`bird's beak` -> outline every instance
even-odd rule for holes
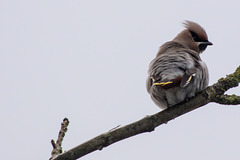
[[[198,45],[199,53],[203,52],[207,47],[209,45],[214,45],[212,43],[208,41],[203,41],[205,42],[198,42]]]
[[[213,43],[208,41],[204,42],[201,42],[201,44],[208,45],[213,45]]]

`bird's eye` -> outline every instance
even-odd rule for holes
[[[197,42],[201,41],[200,40],[200,39],[195,32],[190,32],[194,41]]]
[[[193,36],[194,41],[198,40],[197,39],[197,37],[195,36]]]

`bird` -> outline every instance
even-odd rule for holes
[[[183,22],[185,29],[178,34],[173,40],[167,42],[162,45],[157,53],[156,57],[150,62],[149,66],[148,75],[146,83],[146,88],[152,99],[154,103],[162,109],[166,109],[175,105],[181,102],[187,101],[189,99],[195,96],[199,92],[203,90],[208,87],[209,81],[209,75],[207,65],[201,60],[200,54],[210,45],[214,44],[208,40],[207,34],[203,27],[196,23],[191,21],[187,20]]]

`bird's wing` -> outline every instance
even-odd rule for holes
[[[156,81],[152,76],[152,81],[153,81],[152,85],[155,86],[160,86],[164,89],[167,89],[175,87],[185,87],[192,81],[194,76],[196,72],[196,68],[192,68],[188,70],[181,76],[179,76],[169,81]]]

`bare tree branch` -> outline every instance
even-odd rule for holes
[[[156,127],[184,114],[207,104],[210,102],[215,102],[221,104],[235,105],[240,104],[239,96],[233,95],[223,95],[229,89],[237,86],[240,82],[240,65],[234,73],[229,75],[225,78],[221,78],[218,82],[199,93],[193,98],[185,102],[178,104],[173,107],[167,109],[153,115],[144,118],[140,120],[125,126],[111,130],[98,136],[63,153],[52,159],[55,160],[73,160],[81,157],[96,150],[101,150],[101,149],[121,140],[128,138],[141,133],[153,131]]]
[[[56,144],[55,142],[52,138],[51,143],[53,147],[53,149],[51,153],[52,156],[51,156],[50,160],[57,156],[58,155],[62,153],[62,146],[61,148],[62,142],[64,137],[66,132],[67,132],[67,128],[69,123],[69,120],[66,118],[64,118],[62,123],[61,124],[61,128],[59,132],[58,138]]]

